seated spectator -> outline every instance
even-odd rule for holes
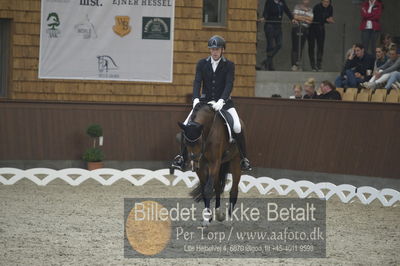
[[[335,90],[337,89],[335,87],[331,82],[327,81],[323,81],[321,85],[321,94],[317,96],[317,99],[330,100],[341,100],[341,96],[339,92]]]
[[[393,89],[399,91],[400,89],[400,73],[399,71],[395,71],[391,73],[390,74],[388,81],[385,86],[386,89],[389,90]]]
[[[391,49],[388,54],[389,54],[389,59],[385,64],[378,68],[378,70],[374,75],[369,81],[362,84],[361,85],[366,88],[372,89],[376,89],[377,86],[380,86],[384,84],[388,81],[390,74],[391,73],[395,71],[400,71],[400,57],[399,57],[396,49]]]
[[[293,16],[294,14],[294,19],[297,23],[293,24],[291,36],[292,38],[292,50],[291,55],[292,71],[296,71],[300,70],[299,67],[305,42],[308,38],[309,28],[313,20],[313,11],[310,5],[310,0],[303,0],[298,4],[294,7]]]
[[[382,34],[380,43],[381,47],[383,47],[388,51],[396,47],[396,44],[393,42],[392,37],[391,35],[387,34]]]
[[[294,95],[289,97],[291,99],[302,99],[302,86],[299,84],[295,84],[293,87]]]
[[[378,70],[378,68],[385,64],[388,59],[387,54],[386,56],[387,51],[386,48],[382,47],[377,47],[375,53],[375,61],[374,66],[373,73],[376,73]]]
[[[317,98],[317,94],[315,88],[315,79],[313,78],[309,78],[304,84],[305,96],[304,94],[303,99],[315,99]]]
[[[358,87],[360,83],[361,83],[367,80],[367,72],[372,72],[374,65],[374,57],[365,52],[363,44],[357,44],[353,46],[353,47],[351,52],[347,59],[343,70],[340,76],[336,79],[335,83],[336,87],[341,87],[345,88],[354,87]]]

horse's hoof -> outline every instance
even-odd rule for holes
[[[210,221],[208,220],[203,220],[202,223],[202,227],[208,227],[210,223]]]
[[[220,209],[219,207],[216,211],[216,217],[219,222],[223,222],[224,221],[226,217],[224,212],[220,210]]]
[[[169,170],[170,175],[174,175],[175,169],[174,167],[170,167]]]

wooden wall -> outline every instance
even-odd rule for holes
[[[202,57],[208,56],[207,41],[213,34],[219,34],[225,37],[228,42],[226,56],[237,64],[236,78],[233,96],[253,96],[255,84],[256,18],[257,0],[228,0],[227,26],[223,28],[206,28],[202,26],[202,0],[176,0],[175,21],[174,60],[173,84],[126,82],[83,81],[75,80],[38,80],[39,37],[40,33],[40,0],[0,0],[0,18],[11,18],[13,22],[12,51],[11,74],[12,78],[8,92],[8,99],[19,99],[42,100],[118,102],[161,102],[182,103],[186,101],[187,95],[192,93],[192,84],[196,62]]]
[[[362,103],[274,99],[250,98],[234,98],[239,114],[246,124],[249,157],[255,166],[273,168],[381,177],[400,178],[400,104]],[[100,123],[104,129],[104,149],[107,160],[155,160],[170,161],[178,151],[178,147],[175,136],[179,129],[176,121],[183,121],[190,110],[190,105],[172,104],[137,104],[52,102],[46,103],[16,101],[0,101],[0,160],[80,160],[83,152],[90,144],[90,139],[85,133],[86,127],[92,123]]]

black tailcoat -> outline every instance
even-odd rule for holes
[[[193,98],[199,98],[204,101],[217,101],[222,98],[225,102],[224,109],[228,109],[234,106],[230,96],[233,88],[235,69],[234,63],[228,60],[222,56],[215,72],[213,70],[210,55],[210,57],[199,60],[196,67],[196,71],[195,78],[193,84]]]

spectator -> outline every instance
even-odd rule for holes
[[[322,61],[324,48],[325,36],[325,23],[334,23],[333,14],[333,8],[331,4],[331,0],[321,0],[321,3],[314,6],[313,11],[313,22],[310,27],[308,41],[309,53],[309,57],[312,70],[317,71],[322,71]],[[315,42],[317,47],[317,59],[315,63]]]
[[[400,71],[400,57],[399,57],[396,49],[391,49],[388,54],[389,54],[389,59],[385,64],[378,68],[378,70],[374,75],[369,81],[362,84],[362,86],[371,89],[376,89],[376,87],[385,83],[389,78],[391,73],[395,71]]]
[[[351,52],[347,59],[343,70],[340,76],[336,79],[335,83],[336,87],[341,87],[345,88],[352,87],[358,87],[360,83],[364,82],[367,78],[367,74],[371,73],[374,66],[374,58],[366,52],[362,44],[357,44],[353,46],[353,47]]]
[[[376,73],[377,72],[379,67],[385,64],[388,59],[386,54],[387,50],[386,49],[381,47],[377,47],[376,50],[375,57],[375,61],[374,66],[373,73]]]
[[[317,99],[330,100],[341,100],[341,96],[339,92],[337,92],[335,87],[331,82],[327,81],[323,81],[321,85],[321,93],[317,98]]]
[[[371,48],[370,52],[375,51],[376,45],[377,40],[381,29],[380,20],[383,8],[382,0],[365,0],[361,6],[361,22],[360,26],[362,43],[367,53],[370,47]]]
[[[391,35],[387,34],[382,34],[381,37],[380,45],[386,49],[386,51],[388,51],[396,47],[396,44],[393,42],[392,37]]]
[[[299,84],[295,84],[293,87],[294,95],[289,97],[291,99],[302,99],[302,86]]]
[[[315,90],[315,80],[314,78],[310,78],[304,83],[304,87],[305,95],[304,94],[303,99],[315,99],[317,98],[317,94]]]
[[[296,5],[293,12],[295,21],[298,22],[293,25],[292,30],[292,52],[291,57],[292,67],[292,71],[299,71],[300,60],[302,56],[303,49],[305,42],[308,38],[309,28],[313,20],[313,14],[312,10],[310,6],[310,0],[302,0],[301,3]]]
[[[399,71],[395,71],[391,73],[390,74],[388,81],[385,86],[386,89],[389,90],[394,89],[398,91],[400,90],[400,73]]]
[[[265,34],[267,43],[266,51],[267,57],[263,62],[266,70],[275,70],[273,64],[273,58],[279,51],[282,47],[282,25],[283,12],[288,16],[288,18],[294,22],[292,13],[290,11],[285,1],[286,0],[267,0],[264,7],[263,16],[260,20],[265,22],[264,29]]]

